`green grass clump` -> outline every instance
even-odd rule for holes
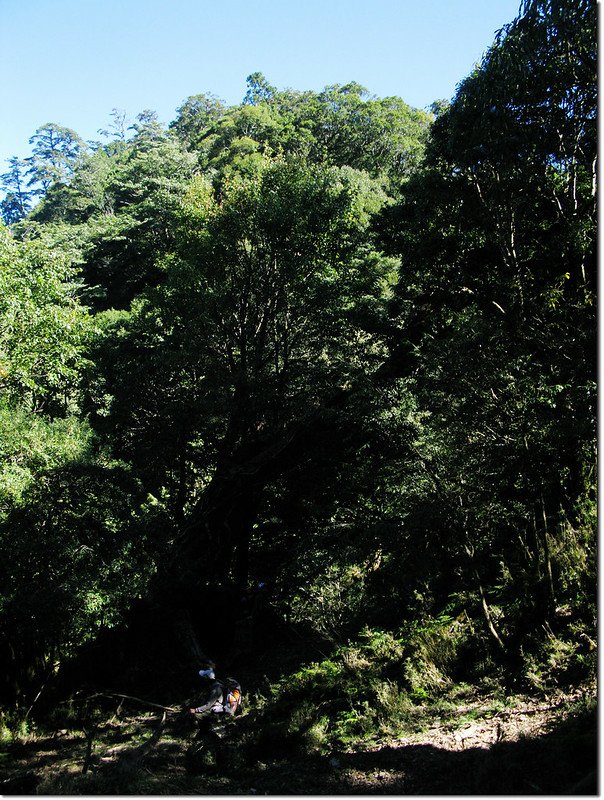
[[[405,637],[387,631],[363,629],[357,640],[335,650],[331,656],[319,662],[314,662],[283,678],[272,688],[270,699],[264,699],[259,714],[267,715],[273,725],[279,720],[281,735],[307,750],[326,752],[335,747],[345,747],[361,741],[375,741],[386,736],[401,735],[419,730],[429,724],[428,710],[438,699],[438,692],[445,687],[450,688],[451,680],[446,671],[449,664],[455,660],[456,646],[460,636],[456,628],[452,634],[450,623],[439,620],[431,628],[415,629]]]

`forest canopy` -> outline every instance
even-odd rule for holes
[[[274,88],[260,72],[249,75],[244,100],[230,107],[209,93],[187,97],[167,127],[148,109],[131,121],[117,108],[95,143],[56,123],[44,123],[32,136],[29,158],[12,158],[2,179],[0,250],[0,613],[1,702],[7,708],[31,703],[44,682],[97,642],[146,613],[177,642],[179,661],[189,668],[202,652],[236,658],[214,634],[236,611],[232,598],[265,586],[275,618],[334,648],[374,634],[443,641],[432,673],[401,657],[400,685],[419,696],[449,679],[486,684],[492,679],[539,689],[577,683],[593,676],[596,600],[596,427],[597,69],[595,0],[525,0],[518,18],[502,29],[479,66],[459,84],[455,98],[423,112],[394,97],[379,98],[357,83],[327,86],[320,92]],[[222,617],[210,631],[205,610],[218,596]],[[246,655],[256,657],[268,640],[259,638]]]

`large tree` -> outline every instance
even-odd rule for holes
[[[29,185],[36,194],[43,195],[54,185],[67,183],[72,176],[80,156],[86,150],[86,145],[76,132],[68,128],[52,123],[47,123],[36,130],[30,140],[33,147],[32,155],[26,160],[29,166],[28,173],[30,177]]]
[[[314,167],[297,160],[267,161],[254,178],[237,179],[225,185],[219,203],[205,181],[194,185],[184,208],[173,254],[164,259],[165,281],[137,310],[132,337],[124,340],[126,362],[113,371],[113,416],[120,445],[127,454],[159,476],[161,460],[182,464],[182,478],[199,498],[193,504],[188,540],[197,564],[204,561],[224,577],[247,581],[247,548],[265,486],[278,475],[296,447],[303,460],[303,432],[308,440],[321,429],[321,416],[350,386],[375,370],[384,354],[379,335],[373,332],[381,294],[386,290],[393,260],[384,259],[365,245],[370,216],[384,200],[384,194],[360,172]],[[155,445],[167,420],[178,419],[166,450],[159,451]],[[153,414],[149,406],[149,387],[153,386]]]
[[[5,223],[9,225],[24,218],[31,207],[31,201],[32,193],[27,190],[27,182],[25,174],[26,162],[13,156],[9,161],[10,170],[0,177],[1,186],[7,194],[0,204],[0,212]]]

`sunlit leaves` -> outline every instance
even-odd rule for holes
[[[39,128],[30,139],[33,149],[32,155],[27,160],[29,167],[28,173],[30,177],[29,186],[33,187],[36,194],[45,194],[51,186],[66,183],[72,176],[80,156],[86,150],[86,145],[76,132],[68,128],[52,123],[47,123]]]
[[[7,231],[3,229],[0,233],[0,384],[8,397],[28,402],[32,408],[40,409],[53,404],[67,408],[79,381],[79,371],[85,360],[85,348],[91,327],[85,311],[79,304],[74,276],[66,260],[58,253],[47,253],[39,243],[21,243],[14,241]]]

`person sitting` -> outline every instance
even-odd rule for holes
[[[242,710],[242,697],[240,684],[234,678],[227,678],[223,681],[217,681],[213,666],[205,669],[201,669],[198,674],[205,684],[204,701],[197,706],[189,708],[189,713],[193,715],[204,714],[208,712],[212,714],[225,714],[233,716]]]

